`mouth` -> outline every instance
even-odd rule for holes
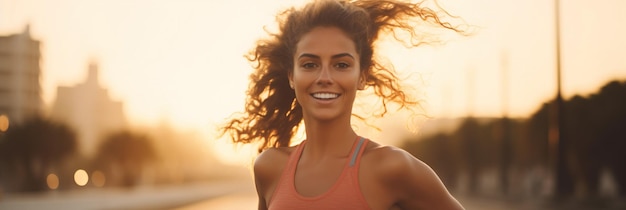
[[[338,98],[341,95],[336,93],[330,93],[324,92],[322,93],[314,93],[310,95],[316,99],[323,100],[330,100]]]

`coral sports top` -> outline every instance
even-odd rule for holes
[[[294,180],[297,163],[298,163],[306,141],[303,141],[290,156],[287,165],[282,174],[278,184],[269,203],[269,210],[302,210],[315,209],[334,210],[332,209],[342,210],[349,209],[353,210],[370,209],[361,192],[358,177],[360,159],[368,141],[360,136],[353,146],[348,160],[344,168],[339,177],[328,191],[320,195],[312,197],[305,197],[299,194],[295,188]]]

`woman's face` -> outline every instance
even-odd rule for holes
[[[298,43],[294,57],[294,67],[293,71],[289,76],[289,81],[291,86],[295,91],[296,97],[303,110],[304,118],[321,120],[324,121],[344,117],[350,117],[357,90],[363,89],[365,82],[360,70],[359,58],[353,41],[338,28],[334,27],[316,27],[302,37]]]

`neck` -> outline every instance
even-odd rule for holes
[[[307,145],[305,149],[307,156],[317,159],[317,158],[332,157],[343,157],[348,155],[357,137],[357,135],[351,127],[350,118],[343,119],[327,121],[305,120],[305,128],[307,139]]]

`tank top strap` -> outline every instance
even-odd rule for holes
[[[360,158],[362,154],[366,147],[368,140],[363,137],[359,137],[357,144],[354,150],[353,150],[350,158],[349,167],[358,166],[360,162]]]

